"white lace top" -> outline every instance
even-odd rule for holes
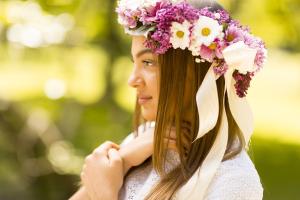
[[[263,194],[263,190],[259,176],[250,158],[244,149],[241,153],[229,160],[222,162],[215,175],[208,189],[204,200],[262,200]],[[129,172],[125,178],[124,183],[119,193],[119,200],[142,200],[156,183],[159,181],[160,177],[153,168],[152,165],[151,159]],[[167,171],[176,166],[179,162],[178,154],[170,150],[167,154],[167,160],[166,165]],[[172,199],[176,200],[176,197]]]

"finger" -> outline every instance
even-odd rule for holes
[[[148,128],[144,131],[139,133],[138,137],[142,135],[151,135],[152,134],[153,136],[154,132],[154,129],[155,131],[154,127],[149,127],[151,128]]]
[[[119,152],[115,149],[111,148],[108,152],[109,162],[111,165],[122,164],[122,162],[123,162]]]
[[[107,155],[108,150],[111,148],[119,149],[120,148],[119,145],[114,143],[110,141],[107,141],[105,142],[98,147],[93,151],[93,154],[98,155],[98,154],[101,155]]]
[[[119,145],[110,141],[107,141],[105,142],[98,147],[97,149],[106,150],[106,151],[111,148],[114,148],[119,149],[120,148]]]

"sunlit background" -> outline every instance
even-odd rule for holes
[[[58,200],[66,199],[76,190],[84,157],[105,140],[120,142],[131,130],[131,116],[134,103],[134,91],[127,86],[127,78],[130,72],[131,62],[129,58],[130,46],[130,38],[124,34],[122,28],[117,24],[114,9],[116,4],[115,0],[34,0],[30,1],[0,0],[0,199],[7,200],[23,199],[27,200]],[[251,144],[250,154],[260,175],[264,188],[264,200],[293,200],[300,199],[300,48],[300,0],[223,0],[219,2],[231,12],[233,16],[251,27],[253,33],[261,37],[266,41],[269,51],[268,63],[253,81],[248,96],[255,118],[255,131]]]

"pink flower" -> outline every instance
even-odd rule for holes
[[[251,79],[254,74],[262,68],[267,56],[267,52],[265,45],[261,39],[252,35],[249,28],[241,25],[238,21],[231,19],[227,11],[221,9],[216,11],[209,7],[199,9],[195,8],[185,0],[120,0],[117,10],[119,23],[124,26],[126,33],[146,36],[145,46],[151,49],[158,54],[163,54],[171,48],[178,48],[185,49],[187,46],[193,56],[201,57],[200,61],[206,61],[217,64],[214,68],[214,73],[220,76],[225,74],[229,68],[235,69],[233,77],[236,81],[235,86],[238,97],[244,97],[250,84]],[[179,36],[173,34],[179,30],[181,31]],[[183,37],[182,32],[186,37],[183,39],[178,39]],[[184,22],[190,25],[184,25]]]
[[[139,10],[132,11],[130,10],[121,10],[117,8],[117,12],[120,13],[118,17],[118,22],[126,28],[135,28],[137,25],[137,20],[141,13],[141,11]]]
[[[213,50],[208,47],[204,45],[201,45],[200,52],[200,54],[201,58],[202,58],[210,62],[213,62],[214,56],[215,58],[215,54],[214,50]]]
[[[216,44],[215,50],[215,54],[218,59],[222,59],[224,58],[222,53],[223,49],[224,49],[228,46],[225,40],[223,39],[217,38],[214,40],[215,46]]]

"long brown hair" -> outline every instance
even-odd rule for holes
[[[169,49],[165,54],[159,55],[158,61],[160,69],[160,80],[159,97],[154,136],[154,152],[152,158],[154,169],[160,174],[161,178],[159,182],[149,193],[145,199],[150,200],[169,200],[180,187],[189,180],[193,174],[201,165],[211,148],[214,142],[220,126],[220,122],[223,108],[223,99],[225,99],[225,110],[228,120],[228,129],[229,131],[227,148],[223,160],[229,159],[236,155],[242,150],[245,145],[244,138],[231,113],[228,105],[227,92],[224,96],[225,82],[223,75],[216,81],[217,85],[219,104],[219,115],[216,126],[206,135],[192,143],[197,136],[199,119],[198,116],[198,110],[196,104],[196,93],[202,82],[211,64],[210,62],[196,63],[189,50],[173,49]],[[168,130],[171,125],[176,127],[176,143],[180,159],[180,164],[167,174],[164,169],[167,149],[164,138],[168,137]],[[135,120],[135,129],[137,133],[137,128],[143,121],[140,111],[140,106],[136,103]],[[191,117],[186,117],[185,106],[185,100],[188,94],[189,101],[189,113]],[[234,149],[232,147],[235,139],[239,140],[239,146]],[[219,4],[208,4],[214,9],[220,9]],[[199,5],[195,7],[202,7],[208,5],[203,3]],[[191,91],[187,94],[187,88]]]

